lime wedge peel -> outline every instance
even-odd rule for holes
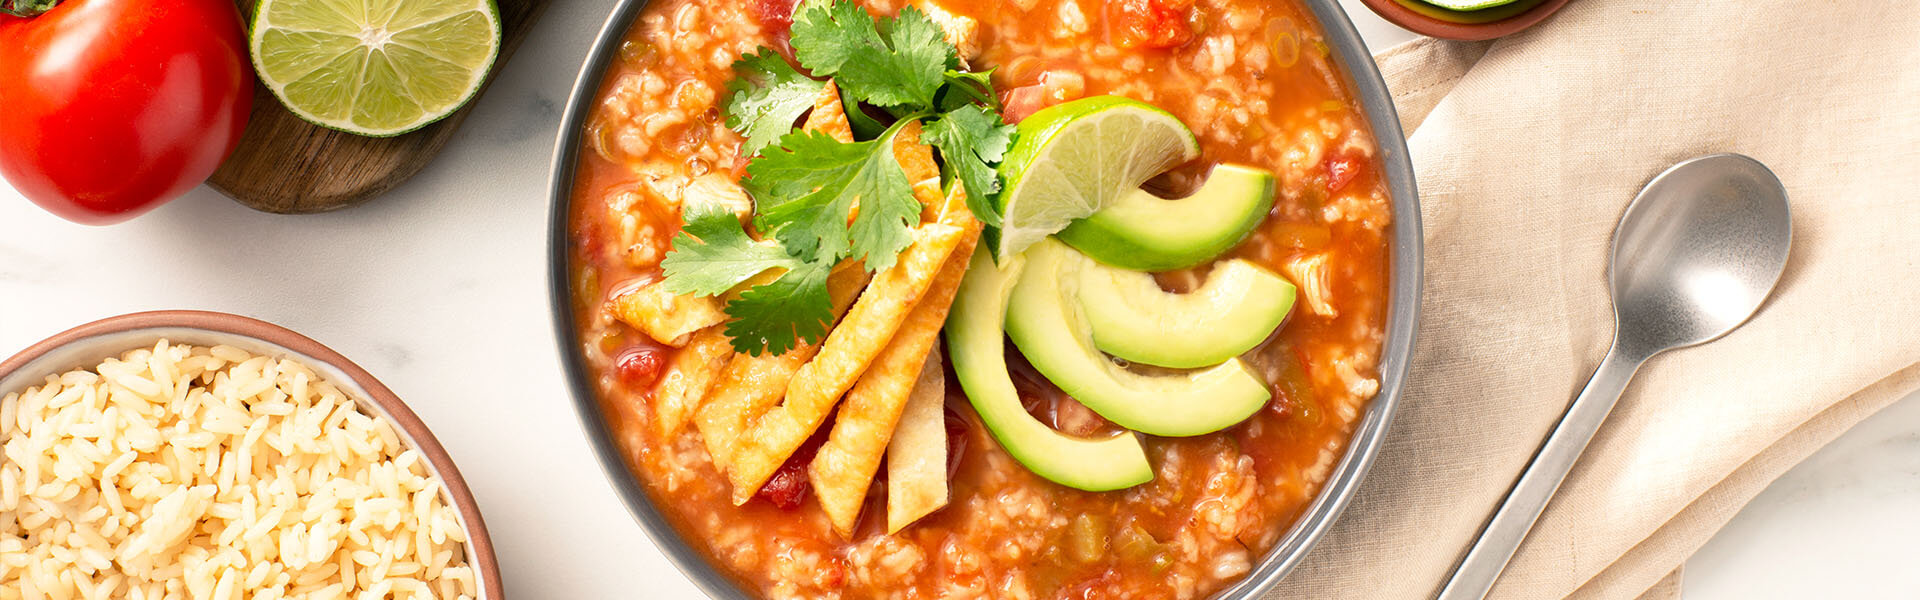
[[[250,27],[250,53],[258,77],[293,114],[316,125],[367,136],[388,137],[419,129],[456,111],[479,92],[502,44],[500,18],[494,0],[259,0]]]
[[[1192,132],[1175,116],[1149,104],[1119,96],[1099,96],[1067,102],[1039,111],[1019,122],[1017,140],[1000,167],[1007,189],[998,197],[1003,221],[990,246],[1001,260],[1013,256],[1034,243],[1115,202],[1152,177],[1172,167],[1197,158],[1200,149]]]

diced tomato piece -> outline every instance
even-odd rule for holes
[[[810,480],[806,470],[806,463],[790,460],[779,469],[760,490],[758,495],[776,507],[784,510],[797,508],[802,502],[810,491]]]
[[[797,508],[805,499],[812,489],[808,469],[819,449],[827,440],[836,420],[830,415],[816,430],[786,461],[762,487],[756,495],[778,508],[785,510]]]
[[[1044,89],[1042,85],[1035,84],[1011,89],[1003,93],[1002,102],[1004,106],[1003,115],[1008,123],[1017,123],[1033,113],[1045,107]]]
[[[1327,179],[1327,188],[1329,192],[1337,192],[1343,189],[1356,178],[1359,173],[1364,158],[1355,156],[1338,154],[1331,154],[1323,161]]]
[[[616,359],[616,372],[621,380],[631,386],[638,388],[650,387],[658,378],[665,363],[664,350],[650,346],[641,346],[627,350]]]
[[[1055,429],[1069,435],[1080,437],[1094,437],[1103,430],[1114,429],[1111,424],[1088,407],[1071,397],[1063,393],[1055,396],[1052,408],[1052,424]]]
[[[773,34],[778,35],[784,35],[790,32],[793,11],[797,0],[747,0],[746,7],[751,15]]]
[[[1015,123],[1044,108],[1081,97],[1085,94],[1085,78],[1080,73],[1069,71],[1047,71],[1040,75],[1036,84],[1014,88],[1003,94],[1004,116],[1009,123]]]
[[[1114,28],[1111,33],[1118,45],[1124,48],[1142,47],[1147,48],[1171,48],[1185,45],[1195,37],[1189,22],[1195,0],[1121,0],[1112,5],[1116,13],[1111,20]]]

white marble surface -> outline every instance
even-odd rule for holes
[[[611,0],[555,2],[441,157],[414,179],[368,205],[327,215],[294,217],[258,214],[203,188],[132,222],[102,229],[73,225],[41,211],[0,183],[0,355],[69,327],[113,314],[172,307],[219,310],[259,317],[304,332],[356,360],[397,391],[435,431],[461,466],[487,517],[511,596],[525,598],[692,598],[697,593],[651,544],[616,499],[583,437],[561,379],[544,287],[547,169],[561,105],[593,34],[612,6]],[[1920,403],[1910,399],[1858,429],[1777,483],[1702,552],[1687,571],[1688,598],[1913,597],[1920,588],[1920,572],[1910,568],[1911,541],[1920,530],[1920,437]],[[1412,36],[1376,18],[1355,0],[1342,0],[1376,51]]]

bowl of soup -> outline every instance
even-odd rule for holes
[[[561,351],[584,431],[637,523],[695,584],[715,598],[1052,597],[1252,598],[1298,564],[1347,505],[1380,447],[1406,376],[1420,296],[1421,230],[1412,172],[1391,100],[1361,40],[1334,0],[951,0],[777,1],[625,0],[611,14],[577,80],[556,146],[551,190],[550,287]]]

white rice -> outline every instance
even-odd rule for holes
[[[173,346],[163,339],[153,348],[132,351],[92,368],[48,377],[43,385],[0,397],[0,600],[123,598],[137,599],[471,599],[478,583],[464,553],[465,532],[441,493],[441,484],[384,418],[361,412],[355,401],[300,363],[253,355],[232,347]]]

